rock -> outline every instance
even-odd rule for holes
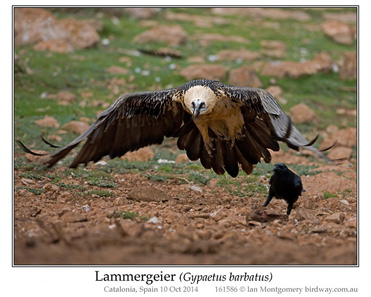
[[[324,33],[333,40],[338,43],[343,44],[349,45],[353,44],[354,40],[354,33],[350,25],[337,21],[325,21],[321,26]]]
[[[118,74],[127,74],[129,71],[125,68],[118,66],[111,66],[105,69],[108,73],[117,75]]]
[[[259,65],[262,74],[267,76],[286,77],[291,77],[295,78],[306,75],[311,75],[315,74],[319,72],[327,72],[332,71],[333,67],[333,62],[331,56],[328,54],[323,52],[315,56],[313,60],[310,60],[302,62],[286,61],[282,61],[270,62]]]
[[[202,188],[194,185],[188,185],[189,189],[191,189],[193,191],[199,192],[203,192]]]
[[[16,192],[17,194],[17,195],[26,197],[27,196],[31,196],[32,194],[32,193],[25,189],[20,189]]]
[[[231,70],[229,74],[229,82],[231,85],[238,86],[243,86],[254,87],[258,88],[262,86],[262,84],[259,78],[256,73],[252,68],[248,66],[244,66],[236,69]]]
[[[330,125],[326,128],[326,132],[331,133],[331,134],[336,132],[340,129],[336,126],[334,125]]]
[[[147,221],[149,223],[158,224],[162,223],[160,222],[162,221],[155,216],[151,218]]]
[[[222,80],[226,78],[227,71],[223,66],[219,65],[207,65],[203,64],[205,65],[192,65],[184,68],[180,71],[180,75],[184,77],[186,80],[201,79]]]
[[[25,156],[27,161],[34,163],[38,163],[42,164],[45,161],[49,159],[49,152],[41,150],[31,150],[34,152],[39,154],[43,154],[46,156],[37,156],[27,153]]]
[[[168,44],[172,46],[177,46],[185,43],[187,39],[187,34],[180,25],[175,25],[171,26],[160,26],[154,27],[138,35],[134,38],[134,42],[140,43],[157,42],[163,42]]]
[[[275,58],[285,58],[286,56],[286,52],[282,50],[278,49],[262,49],[261,52],[263,55]]]
[[[341,224],[344,221],[345,217],[344,213],[335,213],[331,215],[330,215],[325,218],[325,220],[329,222],[333,222],[337,224]]]
[[[153,17],[158,13],[158,9],[157,8],[143,7],[135,7],[130,8],[125,8],[125,12],[131,16],[131,17],[143,19],[148,19]]]
[[[261,51],[264,55],[277,58],[284,58],[286,55],[286,46],[283,42],[276,40],[262,40],[260,43],[263,48]]]
[[[48,127],[59,128],[60,125],[58,121],[54,118],[47,115],[42,119],[34,121],[36,122],[34,123],[38,125],[39,126],[44,127]]]
[[[59,187],[57,185],[48,183],[43,186],[43,190],[46,192],[57,192],[59,191]]]
[[[67,131],[70,132],[75,133],[80,135],[88,129],[90,125],[84,122],[76,121],[72,121],[70,122],[65,124],[62,128]]]
[[[190,162],[190,161],[187,155],[185,154],[180,154],[176,157],[175,162],[178,163],[183,163]]]
[[[84,214],[72,212],[66,212],[66,213],[61,216],[63,217],[61,217],[63,221],[70,223],[86,222],[88,221],[88,217]]]
[[[355,52],[348,52],[343,55],[343,56],[340,63],[339,71],[339,75],[341,79],[356,79],[357,77],[357,53]]]
[[[252,61],[260,57],[259,53],[243,49],[239,50],[223,50],[219,51],[216,55],[218,60],[233,61],[237,60],[246,61]]]
[[[303,184],[307,193],[314,197],[314,196],[323,197],[325,191],[331,193],[339,193],[346,190],[349,191],[356,191],[357,185],[355,180],[344,177],[343,176],[331,171],[332,172],[322,172],[318,174],[310,176],[301,176]],[[338,200],[338,197],[333,199]],[[330,197],[327,201],[330,201]]]
[[[212,44],[212,42],[216,41],[223,42],[234,42],[238,43],[249,44],[250,42],[249,40],[243,37],[239,36],[229,35],[225,35],[214,33],[205,33],[203,34],[197,34],[192,36],[192,40],[196,40],[203,46],[208,46]]]
[[[311,162],[309,162],[307,157],[295,155],[295,153],[294,152],[290,150],[286,152],[282,150],[280,150],[276,152],[274,151],[270,151],[271,157],[272,155],[272,162],[275,163],[297,164],[308,164]]]
[[[348,200],[344,199],[340,200],[340,202],[346,205],[350,205],[349,204]]]
[[[349,109],[351,110],[343,108],[338,108],[337,110],[336,108],[336,113],[340,115],[346,115],[353,116],[357,116],[357,110],[355,109]]]
[[[244,216],[232,215],[230,215],[218,221],[218,225],[225,227],[229,227],[234,226],[244,225],[246,224],[246,220]]]
[[[127,198],[132,200],[139,201],[144,201],[148,202],[152,201],[161,202],[169,200],[168,196],[162,191],[155,188],[151,186],[147,185],[148,186],[140,186],[134,189],[129,192]]]
[[[257,208],[259,209],[254,210],[250,212],[246,215],[246,221],[247,223],[251,221],[264,222],[271,222],[278,219],[281,220],[287,220],[287,215],[285,214],[279,214],[271,211],[267,209]]]
[[[256,18],[262,18],[279,19],[277,20],[284,19],[290,19],[300,21],[307,21],[311,19],[310,15],[302,10],[298,10],[290,9],[286,10],[275,8],[247,8],[235,7],[231,8],[220,7],[216,8],[212,8],[211,13],[219,15],[242,15],[251,17]]]
[[[69,53],[74,51],[74,49],[70,43],[69,43],[65,40],[49,40],[45,41],[41,41],[36,44],[33,48],[34,50],[39,51],[50,51],[60,53]]]
[[[140,148],[139,150],[132,152],[128,152],[120,158],[127,161],[149,161],[153,159],[154,158],[154,154],[153,150],[149,147],[143,147],[145,148]]]
[[[320,145],[320,149],[323,149],[328,147],[335,143],[336,140],[337,142],[337,146],[341,146],[352,147],[356,145],[357,143],[357,132],[356,128],[350,127],[348,128],[339,130],[323,140],[323,141]]]
[[[287,47],[286,46],[282,41],[276,40],[262,40],[260,43],[261,46],[267,48],[274,49],[278,49],[284,51],[286,51]]]
[[[193,57],[189,57],[188,60],[189,62],[194,63],[205,63],[205,58],[201,56],[191,56]]]
[[[282,104],[286,104],[287,102],[287,100],[282,97],[282,89],[278,86],[269,86],[269,87],[265,89],[277,100]]]
[[[311,122],[317,120],[317,117],[315,113],[310,107],[306,105],[301,103],[294,106],[290,109],[290,114],[293,122],[296,123],[300,123]]]
[[[339,147],[335,147],[330,150],[327,156],[329,158],[334,160],[339,159],[350,159],[352,155],[352,149],[348,147],[344,147],[343,146]]]
[[[357,21],[357,13],[355,12],[343,12],[335,13],[337,12],[333,12],[329,13],[324,13],[322,14],[322,18],[326,20],[337,21],[342,21],[340,22],[351,24],[355,24]]]
[[[68,91],[61,91],[57,93],[56,96],[59,105],[67,105],[75,101],[76,101],[76,95]]]
[[[45,29],[45,25],[48,25],[51,21],[55,21],[53,14],[44,9],[40,8],[14,8],[14,40],[16,45],[21,45],[34,43],[42,40],[42,33]]]
[[[281,96],[282,96],[282,89],[278,86],[268,86],[270,87],[266,88],[266,92],[267,90],[273,97],[277,98]]]
[[[165,19],[172,21],[177,21],[177,22],[181,21],[192,22],[194,23],[196,27],[203,28],[211,27],[216,24],[226,24],[230,21],[223,18],[214,17],[205,15],[199,16],[201,15],[194,15],[182,13],[176,12],[178,13],[167,12],[165,15]]]
[[[315,213],[313,210],[307,209],[301,207],[297,207],[299,208],[296,208],[295,219],[299,220],[297,221],[307,220],[311,222],[313,222],[317,220],[315,214]]]
[[[30,44],[38,42],[34,48],[37,50],[48,50],[60,52],[70,52],[77,49],[81,49],[93,46],[95,44],[99,41],[99,36],[97,32],[97,27],[96,22],[88,20],[83,20],[65,19],[59,20],[54,17],[54,15],[42,8],[16,8],[14,16],[15,20],[15,41],[16,45],[21,45]]]
[[[357,219],[355,218],[351,218],[347,220],[344,223],[345,226],[349,228],[357,228]]]

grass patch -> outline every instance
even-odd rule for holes
[[[323,193],[324,199],[332,198],[333,197],[337,198],[338,197],[337,194],[329,193],[331,192],[324,191]]]
[[[17,187],[16,189],[15,187],[15,192],[21,189],[25,189],[30,192],[36,195],[39,195],[46,192],[42,189],[37,189],[29,187]]]
[[[232,194],[236,196],[244,197],[249,196],[253,196],[259,194],[265,194],[268,190],[266,185],[258,181],[258,177],[253,175],[249,175],[243,178],[232,178],[226,175],[224,176],[220,176],[217,185],[225,189]]]
[[[27,173],[22,173],[18,175],[21,177],[22,177],[34,180],[43,180],[45,177],[35,173],[29,172],[25,172]]]
[[[147,221],[150,219],[146,216],[143,216],[135,212],[128,211],[122,210],[121,210],[114,213],[114,217],[119,218],[127,219],[132,220],[136,220],[134,219],[139,218],[143,221]]]
[[[84,186],[73,184],[66,184],[63,182],[59,183],[56,184],[56,185],[61,188],[71,191],[79,190],[80,191],[86,191],[86,188],[82,187]]]

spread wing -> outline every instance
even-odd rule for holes
[[[258,136],[253,139],[259,145],[276,150],[280,149],[271,141],[283,141],[291,148],[297,150],[301,147],[304,147],[314,152],[322,158],[328,161],[330,160],[322,153],[311,145],[316,141],[318,136],[309,143],[292,123],[290,117],[285,114],[279,104],[270,93],[264,90],[255,88],[225,86],[225,92],[232,100],[241,104],[241,108],[245,121],[245,125],[248,131],[251,131],[252,136]],[[330,149],[331,147],[324,150]]]
[[[63,158],[82,141],[86,139],[85,143],[72,163],[70,167],[75,168],[81,163],[86,164],[91,161],[96,162],[104,156],[108,155],[112,158],[122,155],[129,151],[133,151],[151,144],[161,144],[165,136],[172,137],[182,124],[184,115],[184,111],[180,103],[173,101],[174,96],[178,95],[177,88],[159,91],[127,94],[120,97],[106,110],[99,115],[95,123],[91,126],[80,136],[51,156],[47,163],[50,167]]]

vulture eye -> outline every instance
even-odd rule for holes
[[[195,108],[195,104],[192,100],[191,105],[194,110]]]
[[[203,101],[200,105],[201,108],[205,108],[205,106],[206,106],[204,102]]]

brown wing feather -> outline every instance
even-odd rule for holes
[[[74,168],[81,164],[86,164],[92,161],[96,162],[104,156],[108,155],[113,158],[148,145],[161,143],[165,137],[173,136],[183,123],[184,111],[180,104],[172,101],[176,89],[172,89],[155,92],[137,93],[125,95],[116,100],[109,108],[100,115],[95,123],[83,134],[51,156],[50,160],[46,163],[50,167],[64,157],[75,147],[82,141],[86,139],[85,143],[72,163],[70,167]]]
[[[316,138],[309,142],[305,139],[295,126],[291,123],[291,119],[285,114],[278,103],[270,93],[264,90],[255,88],[224,86],[223,90],[226,95],[230,97],[232,101],[239,103],[245,120],[245,124],[251,135],[256,139],[258,144],[266,148],[270,148],[277,151],[279,148],[277,141],[284,141],[290,148],[298,150],[300,146],[313,151],[319,156],[329,162],[329,159],[321,152],[311,145],[318,139]],[[239,147],[241,153],[245,156],[243,146]],[[268,161],[266,152],[262,153]],[[258,120],[259,124],[254,121],[254,116]],[[263,128],[264,125],[267,129]]]

